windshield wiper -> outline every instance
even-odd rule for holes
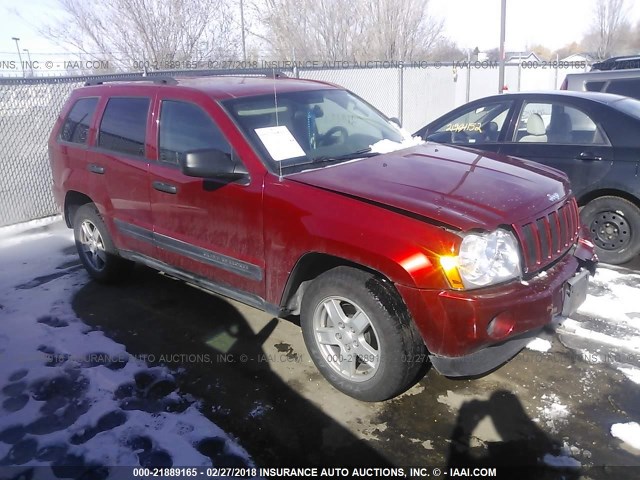
[[[367,147],[350,153],[334,156],[322,156],[316,157],[307,163],[321,163],[325,162],[345,160],[361,158],[374,156],[379,154],[376,152],[372,152],[371,147]]]

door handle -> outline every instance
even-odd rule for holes
[[[592,152],[581,152],[578,156],[579,161],[580,160],[591,161],[601,161],[602,157]]]
[[[87,167],[88,170],[93,173],[100,174],[104,174],[105,170],[105,168],[99,165],[95,164],[89,164]]]
[[[172,194],[176,194],[178,190],[176,186],[162,182],[158,181],[154,181],[152,184],[153,188],[159,191],[166,193]]]

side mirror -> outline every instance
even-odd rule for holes
[[[400,119],[396,117],[392,117],[388,119],[399,127],[403,127],[402,126]]]
[[[188,151],[180,160],[180,164],[182,173],[188,176],[201,178],[216,179],[235,180],[246,177],[247,173],[243,166],[237,164],[232,160],[230,155],[219,150],[215,149]]]

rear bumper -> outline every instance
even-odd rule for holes
[[[450,291],[424,290],[396,285],[409,309],[426,345],[434,360],[434,367],[441,365],[443,372],[459,371],[456,375],[474,375],[488,371],[505,362],[523,348],[530,336],[525,334],[538,331],[556,317],[567,313],[562,311],[568,297],[569,281],[581,271],[580,262],[574,255],[568,253],[552,267],[526,282],[517,281],[493,287],[470,291]],[[495,329],[497,318],[504,327]],[[578,308],[574,298],[571,302],[571,308]],[[584,289],[587,282],[581,282]]]

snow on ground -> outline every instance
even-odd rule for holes
[[[595,277],[591,279],[587,299],[572,318],[564,320],[557,329],[562,343],[573,350],[584,360],[591,363],[605,364],[622,373],[631,383],[640,384],[640,303],[637,298],[640,288],[640,274],[618,267],[610,267],[600,264]],[[611,435],[640,450],[640,427],[634,418],[626,418],[627,423],[619,423],[611,426]],[[583,379],[585,391],[591,389],[594,372],[587,370]]]
[[[567,423],[570,412],[567,405],[561,403],[560,398],[555,393],[543,394],[541,397],[541,406],[537,408],[539,416],[533,419],[534,422],[543,424],[546,430],[554,433],[558,433],[560,426]]]
[[[636,422],[629,422],[631,423],[618,424],[614,424],[611,428],[611,435],[621,440],[629,445],[634,448],[640,450],[640,425]]]
[[[149,368],[144,361],[129,354],[124,347],[87,326],[75,316],[70,303],[75,292],[88,281],[87,274],[80,268],[71,232],[62,222],[37,221],[29,225],[0,230],[0,387],[0,466],[18,466],[26,471],[35,466],[48,467],[23,473],[30,478],[53,478],[67,475],[69,466],[76,466],[74,476],[86,469],[94,473],[92,478],[105,478],[109,470],[93,467],[128,466],[164,467],[251,466],[252,462],[247,453],[223,431],[200,413],[196,400],[178,392],[175,380],[168,370],[162,367]]]
[[[548,340],[540,338],[536,338],[526,345],[527,349],[540,352],[548,352],[551,348],[551,342]]]

